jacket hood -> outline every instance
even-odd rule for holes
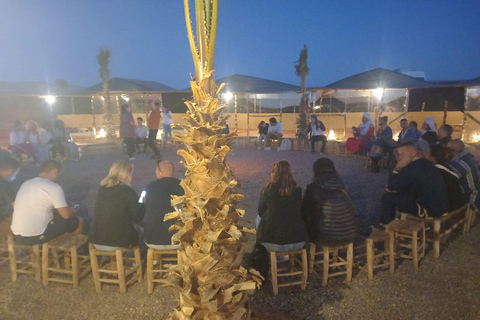
[[[323,173],[318,176],[314,180],[313,184],[321,188],[328,189],[344,189],[344,185],[343,182],[337,173]]]

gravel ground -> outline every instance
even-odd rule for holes
[[[443,247],[440,259],[433,259],[433,254],[430,250],[416,273],[409,261],[399,262],[394,275],[384,271],[376,273],[374,281],[368,281],[364,272],[355,271],[353,281],[347,284],[339,279],[329,280],[329,285],[323,289],[320,285],[320,280],[314,277],[309,278],[307,290],[303,292],[296,287],[281,289],[279,296],[274,297],[268,283],[252,296],[252,305],[257,319],[467,319],[480,319],[480,227],[478,223],[467,235],[458,237]],[[34,282],[31,277],[21,276],[16,284],[11,282],[7,264],[0,267],[0,319],[164,319],[176,304],[176,294],[170,289],[158,287],[152,295],[146,294],[146,282],[130,287],[126,295],[120,294],[117,287],[105,285],[100,293],[95,292],[91,275],[82,280],[77,290],[63,284],[51,284],[46,288]],[[241,182],[245,199],[241,205],[246,211],[245,217],[252,226],[256,215],[256,208],[262,186],[268,181],[273,164],[280,160],[288,160],[292,165],[294,177],[300,186],[305,187],[312,179],[311,165],[320,155],[300,152],[284,152],[235,149],[227,160],[237,180]],[[369,225],[379,219],[379,199],[386,183],[387,173],[374,174],[365,170],[362,159],[328,155],[335,163],[338,171],[344,180],[358,209],[361,225]],[[92,212],[99,181],[106,175],[112,162],[125,157],[119,153],[89,155],[78,162],[66,162],[63,176],[60,183],[70,201],[84,204]],[[144,154],[138,154],[132,185],[139,193],[145,185],[154,178],[154,161]],[[180,179],[185,171],[179,163],[180,159],[173,150],[166,150],[162,155],[176,164],[177,175]],[[20,172],[17,184],[36,175],[39,168],[26,168]],[[254,236],[249,238],[249,247],[253,244]]]

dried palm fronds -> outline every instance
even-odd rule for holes
[[[216,97],[222,86],[217,88],[214,81],[213,62],[218,8],[218,0],[196,0],[197,42],[196,46],[190,20],[188,0],[184,1],[188,33],[195,65],[196,75],[191,82],[193,101],[186,102],[188,109],[182,134],[175,134],[174,138],[185,144],[185,149],[177,152],[184,158],[186,174],[180,185],[185,189],[185,196],[174,196],[171,203],[177,210],[166,215],[165,220],[174,219],[178,220],[170,229],[176,232],[172,237],[172,241],[181,245],[179,252],[179,264],[171,269],[172,273],[165,283],[178,288],[180,295],[180,304],[172,316],[177,319],[248,319],[250,315],[248,304],[248,291],[256,289],[261,284],[262,278],[256,270],[247,270],[241,266],[246,238],[245,233],[252,233],[250,229],[237,227],[237,223],[244,214],[243,210],[235,208],[236,202],[244,197],[233,190],[237,185],[225,160],[237,134],[222,134],[225,105]]]

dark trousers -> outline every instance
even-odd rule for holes
[[[123,141],[124,145],[125,143],[127,153],[130,159],[131,158],[133,157],[134,150],[135,152],[134,138],[124,138]]]
[[[54,142],[52,147],[51,150],[52,154],[52,158],[55,159],[58,151],[62,158],[65,157],[65,149],[64,145],[60,142]]]
[[[381,223],[387,224],[394,220],[396,217],[397,208],[401,212],[410,214],[418,216],[420,210],[418,205],[414,198],[410,195],[401,193],[395,193],[387,192],[382,195],[381,201]]]
[[[148,145],[154,153],[154,154],[158,156],[159,154],[158,148],[157,147],[155,143],[157,134],[158,133],[158,129],[149,129],[148,138]]]
[[[320,135],[318,136],[311,136],[310,141],[311,139],[311,151],[314,152],[315,150],[315,143],[319,141],[322,141],[322,145],[321,150],[322,154],[325,150],[326,146],[326,136],[324,135]]]
[[[79,221],[77,217],[73,217],[69,219],[57,218],[50,221],[45,230],[43,234],[39,236],[25,237],[18,235],[14,236],[15,240],[22,244],[27,245],[32,245],[41,244],[49,241],[61,235],[66,233],[70,233],[76,230],[79,225]]]

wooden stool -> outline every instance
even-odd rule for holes
[[[421,218],[405,213],[400,213],[402,220],[412,220],[421,222],[426,225],[430,225],[433,232],[427,232],[426,241],[433,242],[435,259],[440,256],[440,243],[443,238],[447,236],[455,230],[461,228],[462,234],[466,234],[469,230],[471,222],[470,221],[471,214],[470,205],[468,203],[462,207],[439,217],[431,218]]]
[[[12,234],[10,227],[12,221],[12,217],[11,215],[6,218],[0,223],[0,266],[8,262],[9,260],[8,248],[7,237]]]
[[[346,275],[346,281],[350,282],[352,278],[353,264],[353,242],[346,245],[333,247],[321,246],[319,251],[316,251],[316,245],[312,243],[310,245],[310,249],[309,272],[319,275],[315,269],[315,265],[320,264],[322,265],[323,274],[322,281],[322,286],[327,286],[328,278],[341,275]],[[346,260],[338,256],[338,249],[347,249],[347,258]],[[334,273],[329,273],[331,268],[337,268],[342,266],[341,270]],[[323,255],[322,260],[315,261],[316,255]],[[333,256],[330,259],[330,254]]]
[[[400,247],[408,249],[410,252],[407,254],[402,253],[401,256],[403,258],[412,259],[415,269],[418,269],[418,265],[419,261],[425,254],[425,243],[426,239],[425,234],[425,225],[422,221],[406,220],[398,220],[398,219],[389,223],[386,228],[387,232],[388,232],[394,236],[395,240]]]
[[[31,246],[27,245],[22,245],[14,242],[13,235],[8,235],[7,239],[11,273],[12,281],[18,281],[18,273],[25,274],[30,274],[35,275],[35,281],[41,282],[41,275],[40,252],[40,245],[35,245]],[[26,256],[17,260],[16,249],[23,250],[27,250],[30,252]]]
[[[273,291],[274,295],[278,295],[278,291],[279,287],[284,287],[296,285],[300,285],[302,290],[305,290],[308,276],[308,263],[307,258],[306,249],[300,249],[302,250],[288,251],[281,251],[275,252],[269,250],[271,262],[271,275]],[[278,277],[287,277],[296,276],[301,274],[301,280],[299,281],[287,282],[278,284]],[[290,259],[289,261],[277,261],[277,256],[284,256],[288,255]],[[297,265],[302,269],[298,271],[295,271],[295,266]],[[288,263],[288,266],[283,266],[279,268],[278,264],[285,264]]]
[[[88,236],[81,234],[74,235],[68,234],[64,234],[42,245],[42,265],[43,283],[46,287],[49,281],[69,284],[73,284],[74,288],[78,287],[79,280],[86,276],[91,270],[89,262],[90,258],[87,254],[87,256],[78,255],[78,249],[88,242]],[[59,260],[63,257],[63,267]],[[50,260],[50,250],[52,253],[52,260]],[[65,279],[65,276],[71,277],[71,279]],[[60,274],[64,277],[59,277]],[[60,251],[61,255],[58,254]]]
[[[101,283],[108,283],[119,284],[121,293],[126,293],[127,286],[128,286],[136,281],[141,282],[142,280],[142,269],[139,246],[133,248],[135,258],[124,258],[124,253],[129,250],[126,248],[113,251],[102,251],[95,248],[90,242],[89,244],[90,259],[95,286],[97,292],[101,291]],[[99,264],[98,257],[101,256],[106,256],[110,258],[110,262],[107,262]],[[131,261],[131,266],[127,265]],[[103,273],[105,276],[101,277]],[[124,262],[125,259],[126,264]]]
[[[149,247],[147,255],[147,267],[146,271],[147,275],[147,281],[148,293],[153,293],[154,283],[161,283],[162,273],[168,273],[169,271],[168,264],[177,264],[177,250],[156,250]],[[154,265],[154,259],[157,262]],[[164,262],[168,262],[165,265]],[[158,278],[155,277],[158,275]]]
[[[338,152],[337,151],[338,143],[335,141],[329,141],[327,140],[326,148],[326,152],[330,154],[334,154]]]
[[[383,268],[389,267],[391,273],[393,273],[395,268],[394,261],[395,250],[394,249],[394,239],[393,235],[375,228],[373,228],[372,232],[368,238],[365,238],[365,244],[360,246],[356,247],[356,249],[361,248],[365,248],[366,250],[365,254],[355,256],[355,259],[366,256],[367,267],[359,267],[363,270],[367,271],[367,275],[369,280],[373,280],[373,275],[374,269]],[[375,248],[375,243],[383,243],[383,250]]]

